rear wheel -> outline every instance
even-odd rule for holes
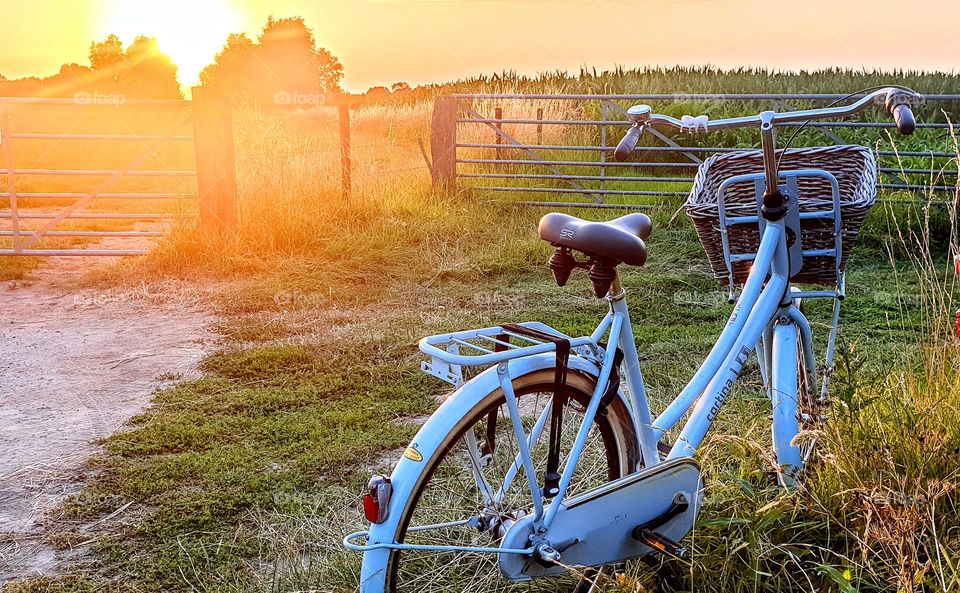
[[[489,394],[465,416],[445,442],[425,464],[413,494],[403,512],[395,542],[422,544],[496,547],[512,523],[533,511],[530,490],[522,468],[515,468],[518,448],[503,392],[499,388]],[[406,593],[432,591],[514,591],[519,590],[572,591],[581,585],[578,575],[519,583],[509,582],[500,575],[496,553],[403,551],[392,551],[388,561],[386,590]],[[567,495],[575,495],[634,471],[641,460],[629,411],[618,397],[597,413]],[[515,379],[513,385],[518,401],[527,438],[538,424],[545,425],[530,449],[540,481],[546,466],[550,404],[553,398],[553,369],[545,369]],[[567,379],[569,399],[564,409],[561,433],[561,469],[584,417],[584,412],[595,386],[595,377],[571,371]],[[440,529],[418,530],[421,526],[455,522],[455,526]],[[489,441],[495,444],[493,453],[489,453]]]

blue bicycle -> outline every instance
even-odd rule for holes
[[[718,277],[729,283],[734,309],[718,340],[687,386],[655,417],[649,406],[624,289],[616,272],[619,265],[641,266],[646,262],[651,220],[638,212],[607,222],[590,222],[556,212],[541,219],[538,234],[557,249],[548,263],[560,287],[578,269],[586,270],[597,297],[607,302],[610,309],[590,336],[571,337],[541,323],[529,322],[429,336],[419,346],[430,358],[421,369],[456,388],[416,435],[390,477],[373,476],[363,502],[370,529],[346,536],[345,546],[364,553],[360,586],[363,592],[446,590],[477,591],[511,590],[519,584],[536,589],[591,591],[603,567],[654,553],[688,557],[682,540],[692,529],[703,496],[703,482],[694,455],[723,406],[746,361],[757,351],[761,374],[772,405],[772,437],[780,481],[788,487],[795,483],[813,449],[814,439],[796,439],[803,429],[822,420],[840,305],[844,295],[843,266],[866,210],[874,203],[877,172],[871,153],[861,147],[776,150],[776,127],[851,115],[882,104],[903,134],[911,134],[915,125],[911,108],[920,96],[908,89],[889,86],[844,106],[709,121],[705,116],[677,119],[653,113],[641,104],[627,111],[633,124],[615,151],[617,159],[629,158],[647,127],[666,127],[693,134],[747,127],[759,127],[763,149],[712,156],[702,165],[688,206]],[[804,298],[833,298],[833,322],[819,391],[810,326],[799,306]],[[800,290],[793,283],[828,283],[830,289]],[[489,367],[465,382],[464,367]]]

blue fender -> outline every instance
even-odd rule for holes
[[[382,523],[371,526],[366,544],[392,543],[398,530],[403,508],[411,495],[424,466],[434,455],[449,433],[455,430],[462,419],[488,395],[500,387],[495,366],[479,374],[450,395],[420,429],[394,470],[391,476],[393,491],[388,508],[387,519]],[[385,592],[386,568],[390,550],[381,548],[364,552],[361,574],[361,593]],[[549,353],[508,360],[510,378],[514,379],[555,365],[556,359],[553,353]],[[577,356],[571,356],[568,363],[569,368],[597,377],[600,371],[596,364]],[[627,410],[632,409],[621,391],[618,396],[625,402]]]

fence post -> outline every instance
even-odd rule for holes
[[[341,153],[341,176],[343,197],[345,201],[349,201],[351,196],[352,184],[351,138],[351,127],[349,105],[348,100],[345,96],[338,104],[339,120],[340,145]]]
[[[237,221],[237,182],[231,108],[230,103],[212,89],[203,87],[193,87],[192,95],[194,142],[201,223],[206,227],[219,230],[235,225]]]
[[[434,188],[450,190],[455,188],[456,178],[456,149],[457,133],[458,99],[454,97],[437,97],[434,102],[431,133],[431,153],[433,164],[432,172]]]

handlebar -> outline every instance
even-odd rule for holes
[[[914,91],[901,87],[888,87],[866,95],[852,104],[843,106],[785,112],[767,112],[757,115],[722,119],[711,121],[704,115],[696,117],[685,116],[681,119],[653,113],[649,106],[639,105],[630,108],[627,113],[628,118],[633,124],[615,150],[614,156],[617,161],[625,161],[634,150],[646,126],[673,128],[685,133],[704,133],[749,127],[760,127],[763,121],[768,121],[773,125],[848,117],[861,112],[874,105],[884,105],[894,120],[898,131],[904,135],[911,135],[915,129],[915,119],[910,107],[920,101],[921,96]]]
[[[888,111],[893,117],[897,130],[903,135],[910,135],[914,132],[916,123],[911,107],[911,105],[917,102],[920,96],[915,93],[909,94],[902,90],[898,92],[891,92],[884,103]]]

